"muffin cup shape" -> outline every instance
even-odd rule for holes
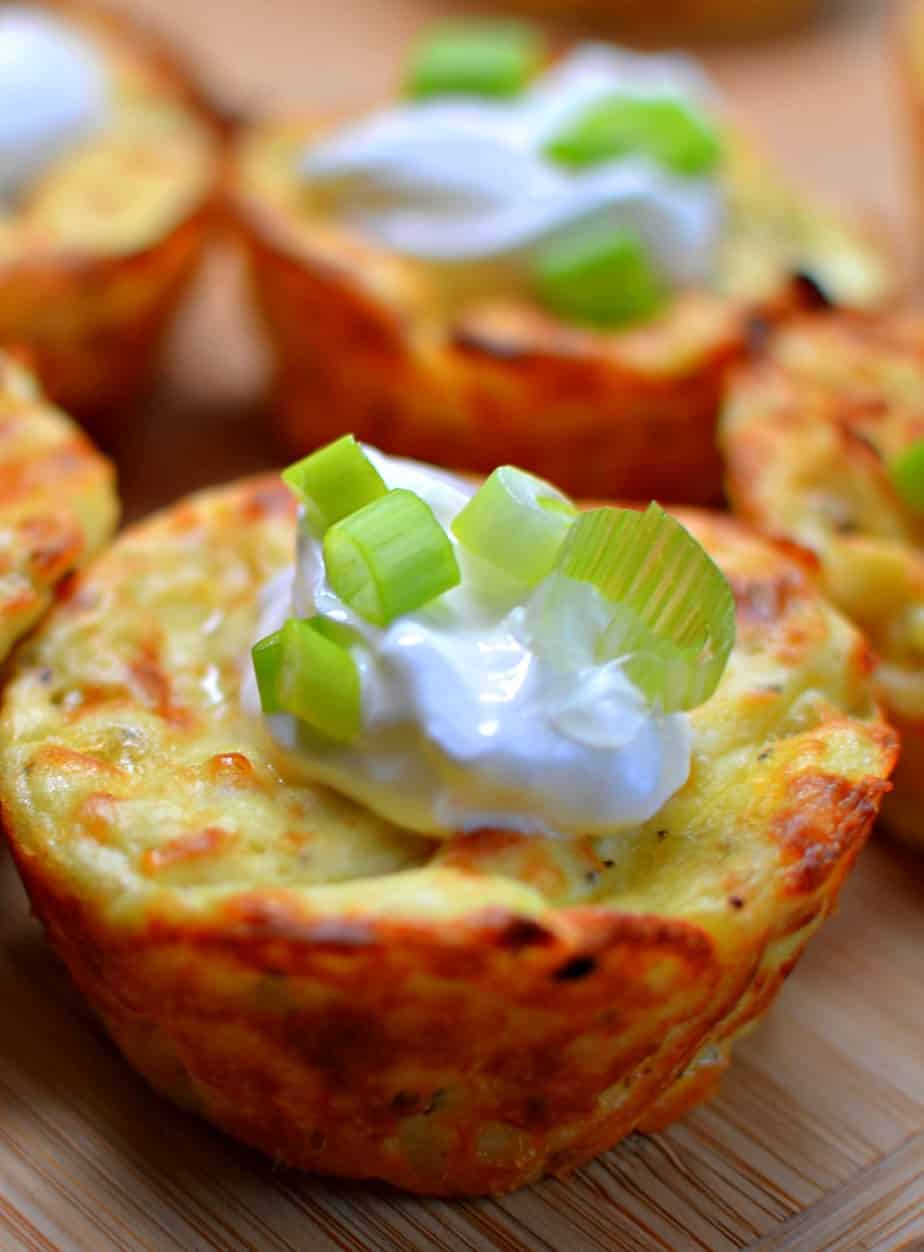
[[[73,571],[85,564],[112,535],[119,513],[112,465],[95,450],[78,426],[46,400],[33,376],[10,354],[0,353],[0,661],[5,660],[14,642],[33,626],[52,602],[55,588]]]
[[[0,223],[0,343],[27,345],[48,395],[106,437],[125,417],[124,411],[151,379],[164,336],[216,222],[219,173],[219,122],[188,70],[151,31],[92,4],[59,0],[45,6],[69,21],[103,49],[116,81],[115,128],[61,158]]]
[[[126,256],[63,258],[0,265],[0,341],[25,344],[48,393],[102,437],[110,440],[125,420],[125,411],[152,380],[161,346],[181,298],[194,273],[214,224],[214,205],[205,203],[151,246]]]
[[[902,752],[894,790],[882,812],[892,831],[920,845],[924,842],[924,653],[919,625],[924,618],[924,518],[904,503],[891,483],[887,463],[924,435],[924,320],[915,316],[866,317],[837,314],[801,319],[782,329],[767,345],[764,357],[739,373],[730,385],[720,437],[727,460],[727,489],[734,508],[744,519],[772,533],[801,542],[817,551],[826,594],[865,631],[878,658],[873,678],[877,695],[901,736]]]
[[[510,462],[551,478],[576,495],[712,503],[721,497],[721,468],[713,433],[728,368],[745,358],[755,317],[775,319],[821,299],[875,304],[889,298],[895,271],[882,243],[799,201],[743,139],[730,137],[730,223],[715,291],[679,292],[662,313],[639,325],[607,331],[562,322],[524,295],[494,299],[449,290],[429,266],[395,253],[314,211],[293,169],[298,151],[319,131],[316,125],[287,121],[256,129],[239,144],[230,199],[259,314],[269,339],[275,368],[271,402],[276,432],[286,452],[296,456],[346,430],[393,452],[481,473]]]
[[[278,480],[257,479],[195,496],[124,535],[71,586],[41,630],[19,650],[0,722],[0,801],[9,841],[36,911],[77,983],[125,1055],[160,1091],[275,1158],[295,1166],[440,1194],[504,1192],[549,1173],[565,1174],[638,1127],[660,1127],[709,1093],[727,1061],[730,1042],[758,1019],[826,914],[870,829],[895,758],[894,736],[870,702],[864,641],[817,595],[811,561],[752,535],[726,518],[683,514],[732,579],[739,610],[739,642],[717,695],[693,716],[696,736],[691,780],[649,824],[605,839],[552,839],[484,829],[441,841],[410,834],[305,778],[298,760],[240,707],[239,687],[257,625],[259,587],[292,558],[294,501]]]

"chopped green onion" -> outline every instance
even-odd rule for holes
[[[514,96],[523,90],[540,65],[543,53],[542,42],[536,29],[517,21],[488,21],[441,23],[419,42],[412,54],[405,82],[405,94],[416,99],[441,95],[475,95],[501,98]]]
[[[665,289],[652,264],[643,243],[632,233],[622,230],[607,230],[566,236],[547,245],[536,257],[534,275],[539,298],[547,307],[565,320],[607,326],[650,317],[661,307],[666,297]]]
[[[346,435],[304,458],[283,471],[282,477],[323,530],[377,498],[385,495],[387,488],[381,476],[352,435]]]
[[[919,439],[905,451],[891,461],[889,465],[889,473],[894,487],[905,503],[913,509],[924,511],[924,439]]]
[[[719,682],[735,640],[735,602],[727,580],[702,547],[684,527],[653,502],[645,512],[605,507],[582,514],[573,526],[557,562],[557,570],[568,577],[593,584],[614,606],[614,616],[600,643],[601,660],[625,658],[627,673],[649,700],[667,712],[691,709],[709,699]]]
[[[558,552],[578,511],[568,498],[544,480],[510,466],[504,466],[494,471],[453,521],[452,530],[461,543],[470,551],[506,573],[531,585],[537,583],[552,570]]]
[[[356,737],[361,727],[361,688],[358,668],[351,652],[327,638],[318,627],[317,620],[289,619],[279,633],[281,654],[277,690],[279,707],[334,740],[347,743]]]
[[[338,596],[369,621],[384,627],[401,615],[421,607],[459,583],[460,574],[452,544],[430,508],[420,497],[408,490],[396,489],[333,525],[324,537],[324,551],[328,580]]]
[[[636,154],[648,156],[673,173],[682,176],[701,176],[712,172],[721,161],[722,147],[716,130],[699,111],[678,99],[614,96],[592,105],[545,146],[546,155],[558,162],[576,169]]]
[[[324,615],[318,615],[310,619],[315,629],[328,640],[348,649],[359,638],[358,633],[355,629],[345,623]]]
[[[282,712],[278,697],[278,689],[282,658],[282,646],[281,631],[276,631],[256,643],[252,649],[252,658],[262,709],[266,715]]]

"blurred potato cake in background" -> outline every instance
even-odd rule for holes
[[[728,465],[727,488],[734,508],[744,518],[771,534],[796,540],[819,555],[824,590],[867,634],[878,658],[873,680],[890,719],[901,732],[902,755],[894,794],[886,801],[885,818],[895,831],[916,842],[924,842],[924,560],[924,457],[924,319],[914,314],[876,318],[840,314],[805,318],[777,331],[761,360],[742,370],[731,383],[720,434]]]
[[[882,240],[795,190],[747,139],[726,123],[701,72],[685,58],[648,57],[598,43],[580,44],[552,59],[535,29],[477,26],[424,33],[405,70],[404,97],[382,113],[337,126],[310,121],[267,121],[242,136],[231,181],[232,213],[275,364],[270,404],[285,451],[296,455],[347,430],[388,450],[482,473],[511,460],[583,496],[715,502],[721,497],[721,465],[713,434],[727,369],[746,355],[754,314],[773,321],[817,302],[875,308],[895,295],[897,266]],[[462,65],[461,47],[475,66],[500,64],[495,79]],[[515,37],[523,42],[519,76],[513,48]]]
[[[126,18],[82,0],[54,0],[41,6],[0,6],[0,38],[16,71],[0,81],[3,96],[0,132],[0,342],[28,343],[38,372],[52,398],[101,429],[129,420],[127,409],[156,367],[160,344],[213,225],[219,166],[217,132],[195,81],[160,39]]]

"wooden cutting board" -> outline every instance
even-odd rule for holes
[[[84,1010],[31,918],[9,860],[0,852],[0,1252],[81,1252],[230,1249],[257,1252],[437,1249],[572,1252],[587,1250],[862,1249],[924,1248],[924,863],[881,840],[869,847],[849,885],[840,914],[815,941],[768,1020],[742,1048],[717,1100],[659,1138],[633,1138],[567,1181],[550,1181],[504,1199],[452,1203],[406,1197],[380,1187],[342,1184],[280,1170],[162,1102],[123,1063]],[[848,5],[800,40],[708,54],[709,66],[792,171],[834,198],[877,211],[890,221],[909,257],[914,253],[886,55],[891,4],[869,0]],[[421,18],[448,7],[422,0],[235,0],[134,0],[132,7],[155,17],[211,63],[213,82],[244,107],[305,101],[340,107],[385,93],[404,39]],[[136,517],[194,487],[274,463],[259,417],[260,353],[242,309],[234,266],[218,257],[181,322],[160,391],[123,437],[119,458],[128,516]]]

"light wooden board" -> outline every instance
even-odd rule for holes
[[[339,1184],[280,1170],[160,1101],[126,1068],[82,1007],[42,940],[6,856],[0,854],[0,1252],[82,1252],[228,1249],[256,1252],[436,1249],[566,1252],[707,1249],[898,1249],[924,1246],[924,863],[879,840],[866,853],[846,893],[841,913],[816,940],[769,1019],[742,1048],[717,1100],[657,1139],[634,1138],[567,1181],[551,1181],[498,1201],[441,1202],[404,1197],[384,1188]],[[894,96],[885,64],[889,3],[857,0],[800,40],[708,54],[712,70],[791,170],[830,196],[883,214],[911,257],[911,209],[905,196]],[[132,7],[156,17],[213,64],[213,81],[244,107],[311,101],[341,107],[385,93],[403,40],[421,18],[449,6],[420,0],[234,0],[133,0]],[[134,518],[196,486],[274,463],[259,421],[260,352],[240,303],[236,273],[226,258],[217,257],[182,320],[158,394],[126,431],[119,457],[128,515]]]

